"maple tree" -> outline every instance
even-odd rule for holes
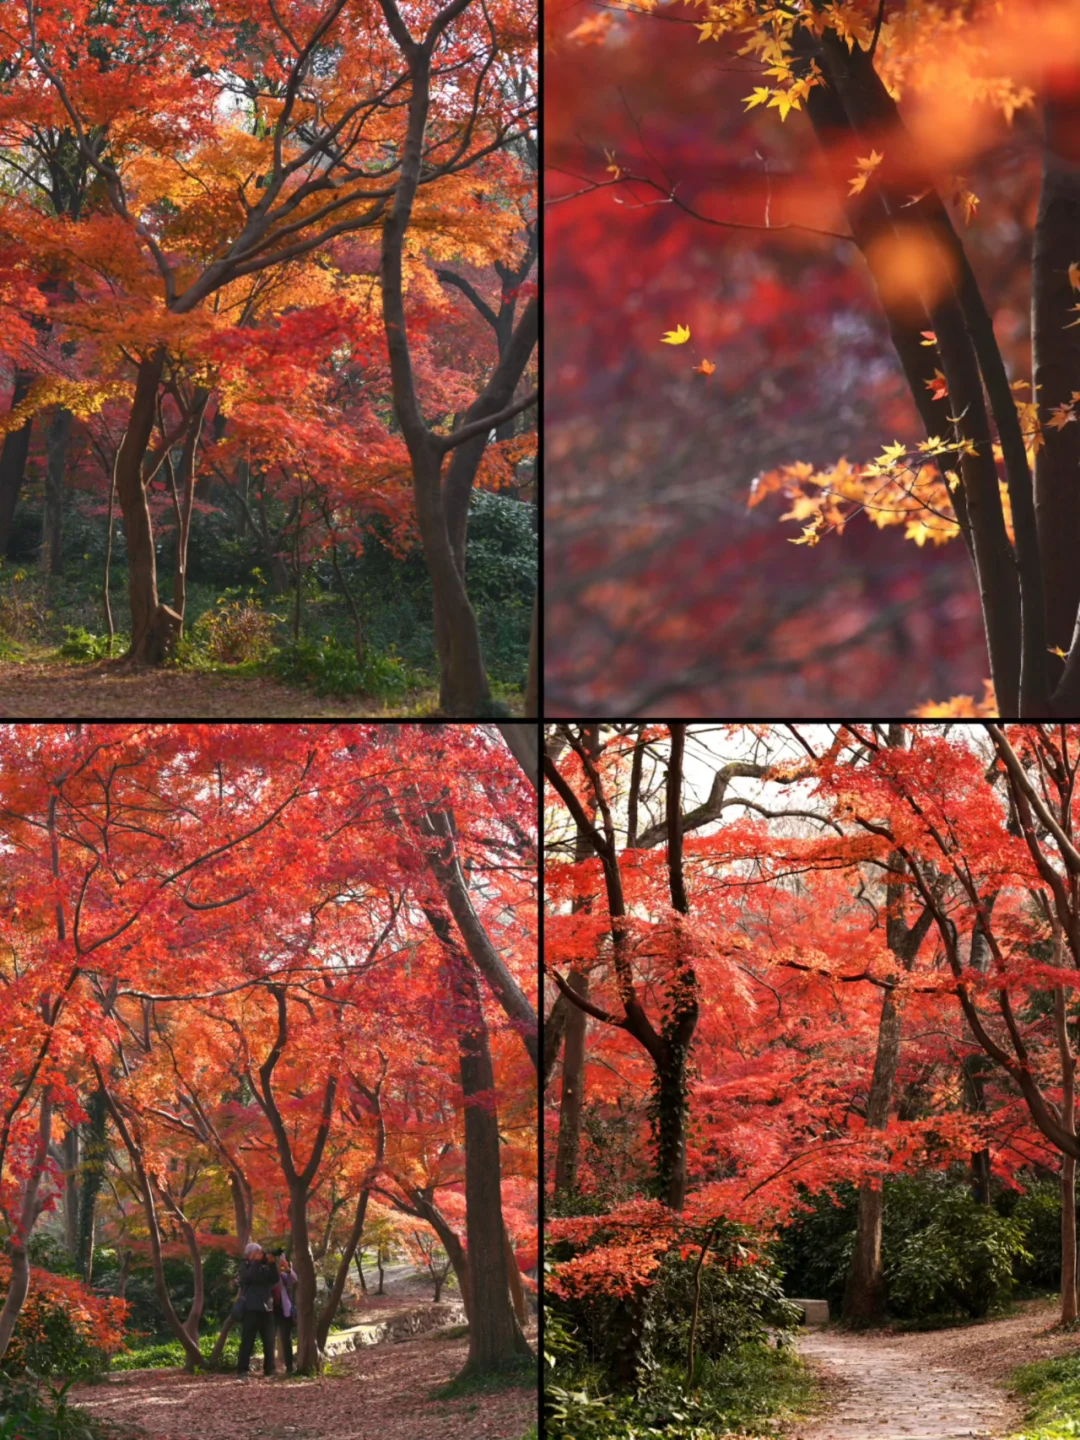
[[[897,528],[927,549],[959,535],[976,583],[993,688],[943,702],[942,714],[1068,714],[1078,592],[1059,537],[1072,531],[1068,477],[1076,467],[1077,332],[1075,147],[1078,58],[1070,5],[897,6],[864,4],[665,6],[626,4],[581,17],[570,7],[555,10],[552,65],[571,111],[553,146],[554,224],[561,226],[580,207],[621,246],[633,247],[637,301],[626,309],[638,345],[670,345],[668,368],[698,371],[670,387],[669,403],[705,418],[713,408],[746,415],[730,398],[762,388],[772,396],[758,434],[731,439],[755,505],[780,492],[807,548],[851,523],[867,553],[889,554],[867,527]],[[790,638],[769,643],[774,669],[806,655],[806,684],[820,691],[830,674],[812,659],[813,622],[798,631],[786,621],[780,571],[739,607],[737,583],[723,587],[722,564],[755,578],[766,538],[745,564],[680,539],[696,487],[676,484],[665,545],[645,546],[633,519],[606,545],[580,501],[580,532],[569,526],[560,543],[582,570],[581,603],[629,646],[645,632],[663,637],[670,663],[629,689],[639,714],[673,693],[704,713],[731,671],[756,672],[740,645],[742,629],[763,630],[759,610]],[[833,360],[828,326],[803,327],[806,312],[827,307],[858,357],[863,343],[846,298],[820,289],[820,276],[835,264],[880,306],[876,332],[894,351],[890,375],[904,380],[907,402],[866,375],[860,401],[879,438],[854,429],[844,412],[854,384],[802,377],[807,359]],[[747,287],[759,276],[771,278],[777,333],[771,351],[743,350]],[[838,651],[891,628],[910,611],[889,592],[876,600],[877,627],[857,625],[876,599],[836,626]],[[827,405],[843,395],[839,437],[798,431],[806,405]],[[841,607],[848,559],[833,551],[825,561],[799,563],[823,591],[834,584]],[[615,90],[574,102],[574,69],[599,76],[606,64],[618,66],[619,100]],[[694,645],[731,616],[730,665],[719,650],[694,662]],[[979,642],[970,629],[944,655],[940,672],[977,663]],[[957,586],[953,561],[941,556],[909,566],[947,591]],[[665,474],[655,423],[625,447]],[[642,57],[663,52],[664,65],[683,85],[645,75]],[[780,464],[766,422],[790,427],[789,453]],[[686,560],[711,568],[687,596]],[[720,139],[705,133],[700,116],[720,106]],[[697,281],[671,273],[682,251],[696,267]],[[926,697],[907,689],[893,709],[911,709]],[[638,579],[654,599],[631,604]],[[666,561],[682,582],[662,589]],[[986,233],[999,215],[1009,235]],[[638,489],[662,514],[663,497]],[[618,669],[633,678],[629,653]],[[652,616],[678,609],[662,626]]]
[[[602,1306],[622,1382],[634,1374],[647,1298],[668,1256],[722,1265],[714,1240],[730,1223],[747,1226],[762,1247],[817,1193],[850,1182],[857,1197],[843,1311],[861,1322],[881,1318],[884,1306],[882,1180],[888,1175],[965,1169],[975,1204],[990,1206],[992,1184],[1021,1188],[1033,1169],[1061,1177],[1061,1320],[1070,1324],[1077,1314],[1075,1209],[1076,921],[1072,881],[1080,734],[1072,724],[973,725],[863,721],[832,725],[563,724],[547,726],[545,765],[548,786],[545,963],[555,997],[548,1018],[546,1141],[554,1156],[550,1240],[560,1248],[551,1283],[554,1296],[579,1307]]]
[[[199,1345],[207,1248],[241,1246],[257,1233],[286,1236],[298,1278],[297,1366],[316,1371],[376,1194],[434,1232],[456,1268],[470,1318],[470,1367],[483,1373],[526,1353],[524,1301],[511,1236],[535,1218],[534,1096],[536,859],[534,790],[496,727],[329,725],[96,725],[6,727],[0,735],[0,818],[10,856],[3,914],[4,1128],[0,1135],[0,1196],[13,1275],[0,1319],[0,1341],[7,1345],[27,1294],[27,1237],[43,1210],[61,1205],[75,1246],[88,1210],[107,1222],[117,1248],[150,1263],[160,1309],[192,1369],[220,1358],[227,1324],[209,1362]],[[180,1253],[192,1264],[192,1306],[182,1317],[171,1302],[163,1262]],[[98,1146],[95,1165],[79,1164],[80,1142]],[[63,1120],[63,1144],[48,1148],[54,1115]],[[328,1272],[328,1293],[319,1303],[316,1258]]]
[[[402,13],[391,3],[234,7],[147,7],[133,1],[119,7],[4,8],[0,28],[13,61],[0,95],[0,156],[14,177],[0,220],[9,253],[26,255],[4,297],[18,322],[4,341],[16,374],[0,467],[0,541],[6,546],[35,417],[49,413],[49,485],[61,484],[73,420],[84,423],[125,525],[132,624],[129,660],[157,664],[170,655],[183,624],[190,538],[199,477],[224,473],[246,508],[251,471],[268,479],[289,514],[276,538],[261,513],[264,546],[279,569],[287,531],[297,589],[316,555],[349,546],[372,516],[387,519],[399,542],[419,531],[433,584],[443,709],[476,714],[491,698],[464,576],[468,503],[475,484],[503,485],[531,443],[506,428],[535,401],[535,389],[513,398],[530,367],[538,308],[527,292],[536,249],[527,153],[532,143],[532,15],[514,4],[481,11],[472,0]],[[497,269],[501,290],[491,363],[447,364],[430,331],[454,310],[435,273],[449,263]],[[155,530],[173,522],[176,572],[170,604],[159,595]],[[450,456],[444,504],[441,475]]]

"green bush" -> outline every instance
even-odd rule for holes
[[[107,635],[92,633],[82,626],[64,626],[65,638],[59,648],[59,653],[66,658],[75,660],[90,661],[107,657],[109,653],[109,643]],[[129,639],[128,635],[114,635],[112,643],[111,653],[114,657],[122,655],[128,647]]]
[[[642,1440],[655,1436],[670,1440],[710,1440],[733,1431],[743,1435],[773,1433],[778,1422],[790,1419],[813,1403],[813,1381],[803,1364],[790,1350],[775,1350],[749,1343],[717,1359],[701,1363],[691,1389],[677,1366],[663,1369],[635,1394],[614,1395],[602,1392],[590,1374],[572,1373],[549,1385],[545,1394],[545,1435],[551,1440]]]
[[[781,1233],[775,1253],[778,1264],[785,1277],[785,1290],[788,1294],[828,1299],[831,1314],[839,1312],[853,1249],[857,1217],[857,1192],[853,1185],[845,1183],[837,1187],[835,1196],[830,1192],[804,1193],[804,1201],[808,1208],[799,1212]],[[889,1182],[886,1182],[886,1197],[889,1193]]]
[[[0,1440],[97,1440],[103,1433],[101,1426],[83,1413],[71,1407],[67,1398],[70,1380],[60,1387],[45,1385],[35,1375],[24,1375],[15,1380],[0,1373]]]
[[[279,617],[266,611],[251,597],[228,598],[223,596],[216,607],[204,613],[192,627],[191,642],[193,647],[213,663],[233,665],[264,660],[270,655],[274,645],[274,629]]]
[[[331,636],[320,642],[306,637],[285,646],[274,655],[270,670],[287,683],[312,690],[318,695],[342,695],[366,694],[388,699],[398,698],[416,682],[409,667],[395,654],[366,650],[363,667],[357,664],[355,651]]]
[[[769,1255],[752,1255],[745,1234],[737,1225],[725,1224],[714,1239],[708,1261],[701,1269],[696,1354],[706,1360],[728,1354],[751,1342],[766,1343],[770,1330],[794,1331],[800,1322],[801,1311],[784,1298],[779,1272]],[[666,1256],[648,1293],[645,1309],[645,1362],[676,1365],[686,1359],[695,1297],[695,1255],[685,1259],[674,1249]]]
[[[917,1316],[963,1312],[976,1319],[1007,1302],[1014,1285],[1013,1265],[1032,1258],[1024,1246],[1025,1230],[1024,1224],[999,1214],[991,1207],[978,1205],[967,1190],[952,1190],[939,1195],[929,1221],[886,1254],[885,1270],[891,1309],[900,1315]]]
[[[1031,1258],[1019,1262],[1016,1267],[1017,1278],[1023,1283],[1034,1288],[1058,1289],[1061,1276],[1061,1207],[1060,1184],[1057,1180],[1035,1181],[1030,1183],[1012,1206],[1011,1217],[1025,1227],[1025,1247]]]

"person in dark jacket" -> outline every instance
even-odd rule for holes
[[[274,1356],[275,1334],[272,1292],[278,1277],[273,1259],[254,1241],[245,1246],[245,1258],[240,1267],[241,1300],[243,1305],[241,1342],[238,1363],[238,1373],[241,1377],[250,1373],[250,1363],[256,1336],[260,1336],[262,1342],[264,1375],[274,1374]]]
[[[277,1252],[278,1278],[273,1291],[275,1325],[280,1336],[286,1376],[293,1374],[292,1332],[296,1323],[295,1301],[298,1278],[283,1250]]]

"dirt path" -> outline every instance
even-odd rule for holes
[[[1078,1352],[1078,1336],[1049,1333],[1057,1314],[1053,1301],[1026,1303],[1016,1316],[948,1330],[920,1333],[877,1332],[857,1335],[831,1329],[806,1331],[800,1340],[800,1352],[821,1368],[831,1400],[826,1416],[796,1427],[797,1440],[967,1440],[971,1437],[1005,1437],[1019,1426],[1022,1411],[1008,1389],[1008,1377],[1016,1366],[1038,1359]]]
[[[125,675],[91,666],[0,662],[0,718],[57,718],[314,718],[391,714],[377,701],[324,699],[262,677],[235,677],[185,671],[143,671]],[[409,696],[394,707],[397,714],[419,713],[421,697]]]
[[[242,1380],[230,1375],[190,1376],[177,1369],[121,1372],[100,1384],[75,1386],[70,1395],[79,1407],[151,1440],[350,1440],[521,1440],[537,1413],[537,1389],[525,1386],[446,1400],[431,1399],[431,1390],[453,1378],[467,1358],[467,1342],[426,1337],[415,1341],[382,1344],[347,1354],[333,1364],[334,1374],[315,1379],[264,1378],[257,1372]]]

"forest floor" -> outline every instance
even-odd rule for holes
[[[537,1415],[537,1387],[534,1382],[438,1400],[431,1393],[454,1378],[467,1359],[468,1339],[425,1338],[369,1346],[336,1359],[324,1377],[263,1378],[255,1359],[251,1376],[241,1379],[233,1375],[190,1375],[179,1369],[120,1372],[97,1384],[74,1386],[69,1398],[96,1417],[117,1426],[133,1440],[299,1440],[477,1440],[522,1440]],[[535,1321],[530,1329],[530,1340],[536,1345]]]
[[[357,697],[349,699],[319,697],[264,676],[233,676],[202,671],[144,670],[125,674],[94,664],[0,661],[0,718],[256,718],[299,718],[430,715],[437,709],[437,690],[419,691],[387,706],[384,702]]]
[[[1056,1300],[1023,1301],[1015,1315],[965,1326],[926,1332],[809,1330],[800,1337],[799,1350],[821,1374],[826,1394],[826,1413],[794,1427],[791,1440],[967,1440],[971,1437],[1005,1437],[1019,1427],[1023,1409],[1008,1388],[1012,1370],[1032,1361],[1076,1354],[1080,1346],[1078,1334],[1052,1331],[1058,1312]]]

